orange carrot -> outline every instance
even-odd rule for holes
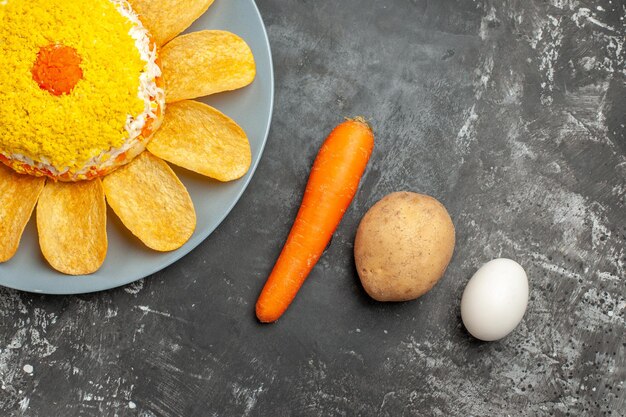
[[[284,313],[327,246],[333,234],[354,196],[374,146],[374,137],[371,129],[361,117],[341,123],[333,130],[323,144],[314,162],[299,211],[282,251],[261,293],[256,305],[256,315],[261,322],[274,322]]]
[[[71,47],[58,44],[53,44],[40,48],[37,58],[31,71],[33,79],[37,82],[41,89],[45,90],[56,96],[70,93],[75,86],[83,77],[83,72],[80,66],[82,59],[76,50]]]

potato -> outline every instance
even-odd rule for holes
[[[445,207],[438,201],[432,197],[411,192],[396,192],[386,196],[369,209],[361,221],[356,234],[354,253],[357,270],[364,289],[373,298],[379,301],[405,301],[417,298],[429,291],[443,275],[453,254],[455,242],[455,232],[453,223]]]

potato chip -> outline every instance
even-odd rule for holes
[[[249,169],[251,162],[251,150],[246,134],[234,121],[215,109],[205,104],[194,101],[183,101],[169,105],[164,121],[160,129],[156,132],[148,146],[148,150],[157,156],[174,164],[212,178],[222,181],[230,181],[242,177]]]
[[[188,241],[194,231],[196,223],[195,210],[191,199],[185,187],[172,170],[165,162],[148,152],[144,152],[130,163],[105,177],[103,181],[107,201],[124,225],[148,247],[158,251],[170,251],[178,248]]]
[[[256,69],[254,58],[248,45],[240,37],[228,32],[207,30],[180,36],[165,45],[161,51],[161,64],[163,69],[167,102],[173,102],[200,97],[220,92],[233,90],[246,86],[254,80]]]
[[[139,15],[143,24],[150,32],[155,42],[160,46],[172,39],[187,28],[208,9],[214,0],[130,0],[131,5]]]
[[[43,255],[53,268],[63,273],[71,275],[83,275],[92,273],[98,270],[104,261],[107,253],[106,214],[106,206],[102,184],[100,179],[70,183],[48,181],[41,194],[37,208],[37,223],[40,245]]]
[[[29,220],[38,198],[45,183],[45,179],[31,176],[18,174],[0,163],[0,262],[5,262],[12,258],[16,252],[24,229]]]

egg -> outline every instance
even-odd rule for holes
[[[527,276],[523,268],[516,262],[510,259],[500,258],[491,261],[483,265],[470,279],[463,293],[461,304],[461,312],[462,320],[469,333],[478,339],[485,341],[493,341],[503,338],[513,331],[521,321],[527,308],[529,287]]]

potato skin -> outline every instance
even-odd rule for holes
[[[379,301],[405,301],[417,298],[429,291],[443,275],[453,254],[455,242],[455,231],[453,223],[445,207],[438,201],[430,196],[409,192],[395,192],[386,196],[371,207],[362,219],[357,231],[354,249],[355,260],[358,274],[365,290],[373,298]]]

